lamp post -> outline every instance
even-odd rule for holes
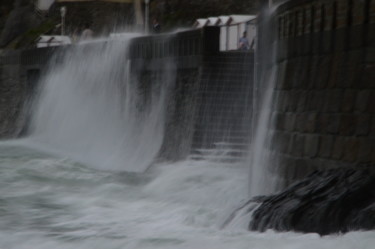
[[[65,18],[67,10],[68,9],[64,6],[63,5],[60,9],[61,17],[61,35],[64,36],[65,34]]]
[[[150,0],[144,0],[145,2],[145,32],[148,33],[149,31],[149,4]]]

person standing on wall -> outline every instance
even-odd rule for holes
[[[250,48],[249,42],[247,38],[247,32],[245,31],[244,30],[243,35],[239,40],[239,42],[238,49],[241,50],[249,50]]]

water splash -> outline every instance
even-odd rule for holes
[[[274,68],[271,73],[267,81],[268,85],[263,98],[263,103],[261,103],[261,108],[256,126],[254,140],[252,144],[250,160],[250,174],[249,178],[250,196],[253,197],[257,195],[260,195],[272,193],[275,189],[276,181],[275,176],[270,173],[270,169],[275,162],[270,160],[270,154],[267,148],[271,144],[269,127],[270,125],[272,112],[271,107],[273,99],[273,91],[276,78],[276,68]]]
[[[143,77],[147,74],[131,73],[131,62],[128,55],[128,49],[132,36],[123,41],[112,41],[87,44],[74,47],[65,52],[61,61],[54,64],[44,78],[43,87],[33,116],[32,125],[31,140],[46,149],[52,149],[73,159],[92,165],[97,168],[105,170],[121,170],[141,172],[147,169],[157,155],[162,144],[164,133],[165,107],[170,84],[174,83],[174,77],[172,63],[164,66],[169,73],[160,74],[151,82]]]
[[[260,33],[257,38],[257,49],[255,57],[256,62],[255,77],[254,106],[253,120],[254,124],[253,136],[249,156],[247,161],[250,166],[249,175],[249,193],[251,198],[258,195],[270,194],[276,190],[278,176],[275,169],[276,162],[272,160],[272,156],[269,150],[272,142],[272,105],[277,102],[274,95],[274,89],[276,85],[278,71],[278,67],[276,63],[276,48],[274,42],[275,28],[272,14],[277,8],[279,4],[271,6],[273,7],[265,10],[259,18],[260,19],[258,28]]]

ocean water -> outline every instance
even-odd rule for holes
[[[329,249],[333,248],[348,249],[375,249],[375,232],[358,232],[322,237],[316,234],[280,233],[269,231],[263,233],[251,232],[246,229],[251,217],[245,212],[240,212],[232,219],[228,219],[235,210],[248,200],[249,192],[249,164],[245,162],[225,163],[207,159],[199,160],[186,159],[176,162],[163,161],[158,157],[165,135],[166,109],[171,93],[168,89],[175,83],[175,72],[173,60],[164,65],[163,73],[153,80],[147,94],[140,88],[142,75],[131,74],[131,65],[127,52],[132,36],[119,42],[104,42],[75,47],[58,60],[43,77],[33,110],[29,137],[24,139],[0,142],[0,249],[145,249],[149,248],[178,249]],[[251,181],[259,174],[255,172]]]
[[[239,163],[228,164],[202,160],[198,161],[188,160],[173,163],[161,162],[154,164],[146,173],[130,173],[99,170],[73,161],[67,158],[49,154],[31,147],[27,141],[1,142],[0,149],[0,249],[45,249],[56,248],[95,249],[145,248],[234,249],[250,248],[259,249],[329,249],[333,248],[350,249],[373,249],[375,244],[375,232],[353,232],[346,234],[321,237],[316,234],[280,233],[269,231],[264,233],[250,232],[245,229],[249,218],[245,216],[243,221],[222,228],[222,224],[236,207],[247,198],[247,168]]]

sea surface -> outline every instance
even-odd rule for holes
[[[156,162],[144,173],[129,173],[118,171],[102,171],[88,165],[84,165],[58,155],[33,147],[31,141],[11,141],[0,143],[0,249],[100,249],[145,248],[232,249],[363,249],[375,249],[375,232],[353,232],[345,234],[321,237],[316,234],[278,233],[271,231],[260,233],[247,231],[248,216],[238,217],[224,228],[223,225],[233,210],[247,199],[248,170],[246,166],[240,163],[222,163],[205,160],[187,160],[176,162]]]

